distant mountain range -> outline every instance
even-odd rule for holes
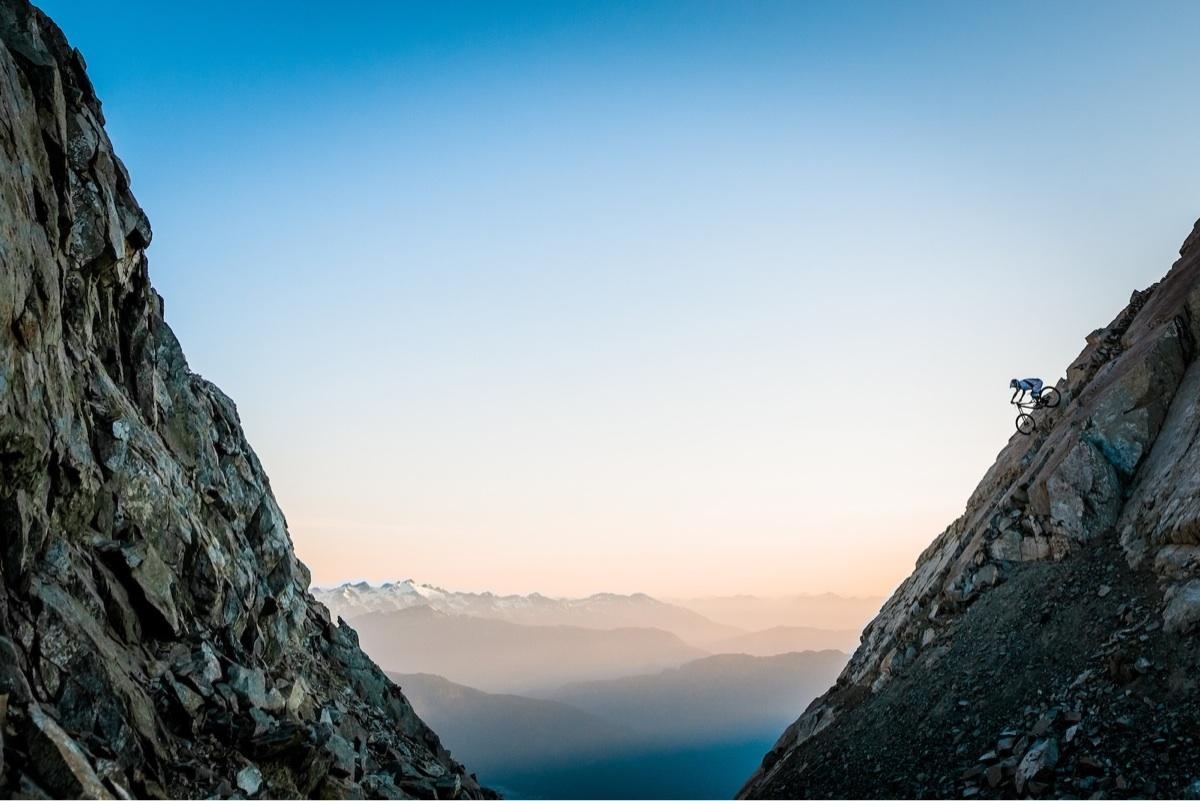
[[[552,699],[488,693],[429,674],[391,674],[423,720],[437,729],[448,749],[478,772],[482,780],[514,797],[607,798],[727,797],[756,765],[761,743],[769,741],[782,722],[792,718],[833,681],[847,657],[844,653],[828,651],[788,654],[764,658],[741,655],[708,656],[669,670],[611,680],[572,684],[555,691]]]
[[[795,718],[811,700],[833,683],[847,659],[847,653],[831,650],[758,657],[741,654],[723,654],[704,658],[652,674],[569,684],[547,695],[550,699],[563,702],[653,740],[675,744],[696,744],[762,735]]]
[[[366,614],[427,607],[449,615],[461,615],[535,626],[571,626],[594,629],[655,628],[672,633],[689,644],[712,653],[739,652],[761,655],[828,648],[850,650],[857,646],[859,631],[881,606],[881,597],[846,597],[833,594],[801,595],[774,598],[749,595],[661,600],[642,593],[626,594],[601,593],[582,598],[555,598],[537,593],[510,595],[453,591],[408,579],[374,586],[366,582],[346,583],[330,588],[313,587],[312,594],[334,614],[350,622]]]
[[[488,692],[545,695],[566,684],[650,674],[714,654],[739,654],[762,657],[806,651],[838,650],[848,652],[858,645],[860,627],[827,628],[815,625],[823,614],[840,622],[857,619],[876,604],[871,599],[849,599],[831,595],[762,600],[746,596],[667,603],[644,594],[623,595],[603,593],[576,599],[553,598],[537,593],[526,595],[460,592],[407,580],[374,586],[362,581],[312,592],[334,614],[350,622],[359,633],[361,645],[384,669],[408,674],[429,673]],[[797,622],[751,630],[713,621],[682,603],[693,603],[726,616],[740,615],[752,623],[756,612],[766,620],[790,619]]]
[[[595,629],[578,626],[525,625],[499,620],[445,613],[425,605],[391,612],[372,612],[352,619],[363,649],[386,670],[404,673],[431,673],[492,692],[519,692],[542,691],[573,681],[608,678],[661,670],[706,655],[704,651],[689,645],[672,633],[654,628]]]
[[[632,732],[602,718],[560,702],[508,694],[487,693],[432,674],[388,673],[399,684],[419,715],[430,725],[435,725],[454,753],[460,756],[471,754],[477,757],[470,763],[475,770],[490,774],[509,768],[527,769],[534,765],[543,765],[614,753],[632,748],[634,736]]]
[[[655,628],[670,632],[698,648],[745,632],[737,627],[719,624],[692,610],[660,601],[641,593],[626,595],[603,593],[577,599],[558,599],[535,593],[524,595],[504,595],[450,591],[409,579],[375,586],[364,582],[343,584],[330,589],[312,588],[313,595],[330,609],[331,613],[351,622],[366,614],[425,607],[450,615],[462,615],[536,626],[570,626],[594,629],[637,628]]]

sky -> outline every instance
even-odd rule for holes
[[[155,229],[150,272],[192,367],[231,395],[286,514],[296,549],[319,583],[410,578],[455,589],[576,595],[640,591],[663,595],[886,593],[910,572],[919,553],[955,516],[1014,429],[1007,384],[1015,376],[1061,377],[1089,334],[1168,270],[1200,210],[1197,3],[725,2],[176,2],[44,0],[41,4],[85,55],[113,140]]]

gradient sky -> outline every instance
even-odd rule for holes
[[[86,57],[115,143],[155,228],[150,271],[193,368],[233,396],[316,582],[411,577],[453,588],[576,595],[602,590],[680,595],[886,592],[909,573],[918,554],[953,518],[1013,430],[1007,383],[1015,374],[1058,378],[1090,332],[1166,271],[1200,210],[1200,160],[1197,156],[1200,3],[510,3],[114,2],[42,1]]]

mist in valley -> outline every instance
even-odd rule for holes
[[[364,650],[396,680],[420,717],[438,732],[444,744],[479,775],[481,781],[513,798],[729,798],[753,770],[784,728],[835,681],[865,622],[881,601],[828,594],[774,598],[747,596],[662,600],[643,594],[603,593],[582,598],[461,592],[408,580],[373,585],[363,582],[313,590],[333,614],[354,625]]]

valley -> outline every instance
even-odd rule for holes
[[[455,592],[407,580],[374,586],[364,583],[314,590],[314,595],[355,626],[362,646],[399,685],[421,719],[436,730],[455,757],[470,763],[484,782],[513,798],[639,798],[652,786],[656,798],[725,798],[735,791],[777,733],[835,679],[858,636],[851,629],[822,629],[814,616],[794,615],[793,624],[752,631],[712,621],[698,612],[644,595],[603,594],[576,599]]]

